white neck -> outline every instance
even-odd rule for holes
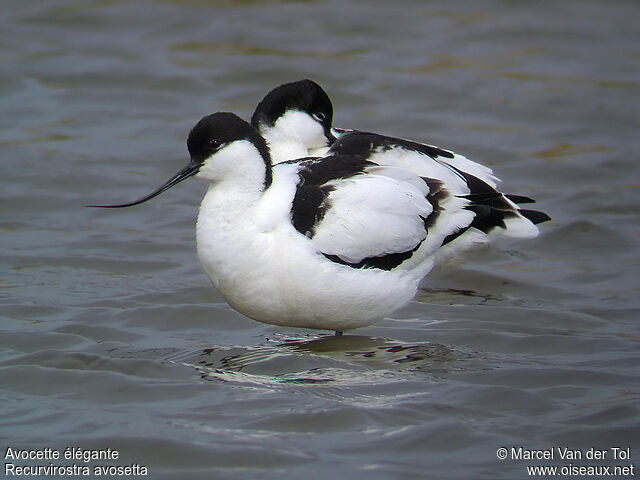
[[[205,271],[211,279],[215,286],[219,289],[218,278],[224,279],[226,275],[218,270],[224,267],[229,259],[243,258],[246,252],[247,247],[246,243],[247,239],[255,238],[255,233],[250,231],[253,225],[251,219],[256,207],[263,195],[263,191],[257,188],[248,189],[244,183],[240,182],[221,181],[216,183],[211,183],[203,199],[199,210],[196,231],[198,255]]]
[[[274,164],[280,163],[289,160],[310,156],[310,150],[326,147],[327,142],[322,125],[313,119],[309,114],[298,111],[288,111],[283,116],[278,119],[272,127],[261,126],[260,133],[270,146],[271,154]]]
[[[237,140],[223,147],[203,162],[196,177],[208,180],[214,184],[225,185],[225,188],[232,188],[236,190],[249,192],[263,189],[268,168],[258,149],[249,140]]]
[[[276,164],[295,159],[302,158],[309,156],[309,152],[305,145],[292,139],[287,138],[279,140],[275,138],[278,135],[272,135],[270,139],[269,136],[265,136],[265,139],[269,145],[273,163]]]

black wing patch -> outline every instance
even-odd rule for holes
[[[542,212],[533,210],[516,209],[508,202],[507,198],[515,203],[536,203],[532,198],[516,195],[504,195],[482,180],[475,176],[456,168],[455,171],[463,178],[469,187],[470,193],[459,197],[470,200],[470,204],[465,207],[476,214],[471,224],[451,234],[444,239],[443,245],[451,242],[466,232],[469,228],[473,227],[487,234],[497,227],[506,228],[504,219],[516,217],[520,214],[535,224],[550,220],[549,216]]]
[[[509,194],[504,194],[505,198],[506,197],[513,202],[517,204],[534,203],[535,203],[535,200],[525,196]]]
[[[436,179],[425,177],[421,177],[423,181],[427,184],[429,191],[426,197],[432,206],[432,213],[423,219],[426,231],[429,232],[429,230],[435,223],[442,211],[441,202],[449,196],[449,192],[445,189],[442,181]]]
[[[421,242],[411,250],[406,252],[392,253],[377,257],[372,257],[366,258],[356,263],[350,263],[345,261],[336,255],[322,254],[328,259],[336,263],[354,268],[375,268],[388,271],[398,266],[406,260],[410,258],[413,254],[420,246],[423,243]]]
[[[326,183],[332,180],[348,178],[362,173],[365,168],[374,164],[359,157],[347,157],[339,155],[335,155],[321,159],[314,158],[298,161],[303,167],[299,172],[300,179],[292,205],[292,224],[297,231],[311,238],[314,234],[314,228],[323,218],[328,207],[327,198],[329,193],[335,189]]]
[[[519,209],[519,213],[526,218],[536,225],[543,222],[551,220],[551,217],[545,213],[540,211],[534,210],[523,209]]]
[[[441,149],[437,147],[419,143],[408,140],[381,135],[367,132],[354,131],[342,134],[331,147],[330,152],[343,155],[348,155],[364,157],[366,158],[376,151],[380,150],[385,151],[400,147],[407,150],[417,151],[434,159],[439,157],[450,158],[454,158],[454,154],[449,151]]]

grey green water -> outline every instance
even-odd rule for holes
[[[529,478],[526,466],[630,466],[640,459],[639,306],[640,51],[639,2],[618,0],[568,1],[246,1],[164,0],[150,1],[6,0],[0,18],[0,428],[3,476],[8,465],[144,466],[151,479],[280,479]],[[255,323],[230,309],[202,274],[195,252],[195,215],[206,185],[188,181],[141,207],[117,211],[86,210],[85,203],[133,200],[161,183],[187,161],[185,141],[189,129],[202,115],[228,109],[246,117],[271,87],[307,76],[322,84],[334,100],[336,125],[412,138],[452,149],[494,168],[507,192],[533,196],[554,221],[543,225],[541,237],[530,241],[498,243],[427,279],[417,300],[385,321],[342,338]],[[7,460],[8,449],[116,450],[117,460]],[[513,459],[511,447],[538,450],[565,447],[583,453],[583,459]],[[39,478],[98,478],[91,475],[41,474]],[[590,447],[608,452],[603,460],[586,459]],[[613,458],[613,448],[629,448],[629,458]],[[508,448],[508,459],[497,458],[500,447]]]

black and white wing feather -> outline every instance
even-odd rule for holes
[[[301,163],[300,180],[292,205],[292,222],[297,231],[309,237],[314,247],[332,261],[358,268],[378,268],[386,270],[397,268],[412,268],[436,253],[447,237],[468,225],[473,219],[473,213],[463,208],[467,201],[455,197],[445,190],[439,180],[420,177],[409,171],[395,166],[379,165],[361,156],[334,155],[320,159],[309,159]]]
[[[433,146],[381,135],[364,132],[353,131],[341,135],[331,148],[328,153],[365,158],[369,161],[382,165],[392,165],[408,170],[419,176],[439,180],[446,191],[460,199],[467,201],[463,208],[474,213],[472,223],[449,235],[445,243],[451,242],[464,234],[470,229],[475,229],[485,234],[496,233],[514,237],[528,238],[538,235],[537,224],[550,219],[546,214],[533,210],[521,209],[517,204],[534,202],[530,198],[514,195],[506,195],[497,190],[498,178],[494,176],[491,169],[452,152]]]

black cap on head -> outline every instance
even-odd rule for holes
[[[187,145],[192,161],[196,162],[200,164],[223,145],[238,140],[244,139],[252,142],[260,152],[265,159],[270,159],[269,151],[266,142],[253,127],[233,113],[227,112],[218,112],[203,117],[191,130],[188,137]]]
[[[191,158],[189,164],[155,190],[137,200],[123,204],[111,205],[90,205],[94,207],[109,208],[119,208],[132,206],[144,203],[184,180],[197,174],[205,160],[226,144],[239,140],[248,140],[258,149],[265,163],[265,189],[271,184],[272,175],[269,150],[266,142],[253,127],[233,113],[225,112],[218,112],[202,118],[191,130],[188,137],[187,145]]]
[[[311,80],[306,79],[295,82],[284,84],[270,91],[258,105],[251,119],[251,123],[256,129],[262,125],[273,126],[278,119],[288,110],[299,110],[316,116],[325,128],[325,131],[330,133],[333,118],[333,109],[331,101],[326,93],[318,84]]]

